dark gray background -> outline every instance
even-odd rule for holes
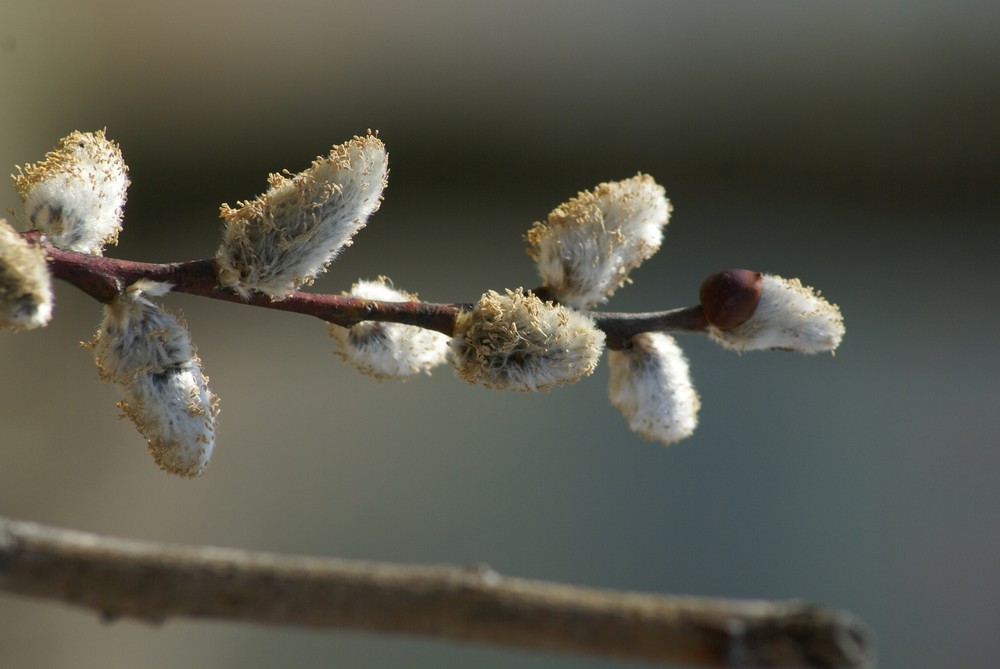
[[[690,304],[703,275],[739,265],[800,278],[842,306],[848,333],[836,357],[767,353],[737,356],[698,338],[682,338],[704,406],[696,436],[668,449],[640,441],[606,400],[607,366],[578,385],[539,395],[507,394],[468,386],[446,369],[404,385],[372,383],[335,359],[321,323],[301,317],[171,295],[166,304],[184,311],[223,408],[218,450],[207,476],[191,483],[158,472],[131,424],[116,419],[116,388],[97,382],[91,355],[76,346],[94,331],[101,309],[72,287],[58,285],[56,318],[45,331],[0,335],[0,512],[10,516],[125,536],[286,552],[408,562],[488,563],[503,573],[605,587],[704,595],[806,599],[855,612],[875,631],[883,667],[993,667],[1000,652],[1000,425],[997,287],[1000,5],[989,2],[802,3],[386,2],[7,3],[0,10],[0,165],[37,161],[67,132],[105,127],[122,148],[133,179],[119,257],[168,262],[212,255],[218,240],[217,207],[260,193],[268,171],[303,169],[313,156],[367,128],[378,128],[392,156],[384,207],[315,289],[337,293],[358,278],[384,274],[430,301],[473,300],[485,289],[536,285],[521,237],[531,224],[578,190],[645,170],[665,185],[676,209],[663,246],[607,308],[657,309]],[[125,621],[112,625],[62,606],[3,596],[0,600],[0,665],[89,667],[613,667],[625,664],[347,633],[314,633],[215,623],[172,622],[159,629]],[[11,186],[0,205],[19,205]]]

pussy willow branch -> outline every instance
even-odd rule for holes
[[[28,232],[25,237],[43,249],[53,276],[72,284],[99,301],[107,303],[129,285],[141,279],[172,283],[174,291],[193,295],[310,315],[331,323],[348,327],[364,320],[389,321],[418,326],[452,335],[455,318],[461,309],[471,309],[472,305],[464,303],[386,302],[335,295],[295,292],[283,300],[275,300],[259,294],[244,298],[232,291],[219,287],[217,280],[217,268],[214,259],[162,264],[138,262],[64,251],[53,246],[37,232]],[[667,311],[640,313],[592,313],[598,327],[606,333],[610,346],[640,332],[661,331],[704,333],[707,325],[700,305]]]
[[[342,629],[432,637],[471,642],[707,667],[792,667],[853,669],[869,666],[870,648],[864,628],[847,615],[796,602],[737,601],[653,595],[593,589],[504,577],[486,567],[426,567],[263,554],[230,549],[168,545],[113,538],[0,518],[0,591],[66,602],[99,612],[110,620],[122,616],[158,623],[172,617],[214,619],[311,628]]]

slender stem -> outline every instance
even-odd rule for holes
[[[452,335],[455,317],[462,310],[472,306],[465,303],[388,302],[325,294],[316,294],[297,291],[281,301],[259,294],[244,298],[232,291],[218,286],[215,259],[162,264],[129,261],[72,252],[56,248],[37,232],[27,232],[24,237],[44,248],[52,275],[71,284],[99,301],[107,303],[129,285],[141,279],[172,283],[174,291],[237,303],[310,315],[331,323],[348,327],[365,320],[398,322],[438,331]],[[619,349],[623,342],[635,334],[652,330],[693,333],[705,333],[707,325],[700,305],[668,311],[645,313],[591,313],[597,324],[608,336],[608,346]]]
[[[851,669],[870,666],[870,647],[865,630],[848,615],[797,602],[733,601],[609,591],[504,577],[486,567],[428,567],[262,554],[230,549],[168,545],[113,538],[0,518],[0,591],[66,602],[99,612],[109,619],[124,616],[154,622],[179,617],[226,620],[309,628],[348,629],[423,636],[507,646],[709,667],[806,667]]]
[[[705,333],[708,325],[701,305],[694,306],[659,312],[631,313],[612,312],[592,313],[597,326],[605,332],[609,348],[620,349],[630,337],[642,332],[663,331],[693,333]]]

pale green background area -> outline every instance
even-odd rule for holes
[[[100,307],[71,287],[58,285],[56,318],[43,332],[0,334],[0,514],[63,526],[164,541],[414,563],[488,563],[501,573],[597,586],[700,595],[805,599],[855,612],[876,634],[883,668],[994,667],[1000,652],[1000,433],[997,184],[1000,171],[1000,5],[991,2],[805,3],[382,2],[62,3],[6,1],[0,8],[0,166],[36,161],[69,131],[102,128],[121,145],[133,178],[119,257],[163,262],[209,256],[218,244],[217,208],[263,191],[267,171],[302,169],[317,154],[369,127],[379,129],[391,153],[390,183],[383,208],[315,289],[337,293],[358,278],[385,274],[431,301],[473,300],[484,290],[538,283],[520,237],[531,223],[579,190],[645,170],[666,186],[676,208],[663,248],[608,305],[612,309],[657,309],[690,304],[703,275],[739,265],[804,279],[842,306],[849,331],[835,358],[766,353],[737,356],[698,338],[682,337],[704,405],[696,436],[667,450],[638,439],[606,400],[607,369],[572,387],[535,396],[472,388],[446,369],[403,385],[369,382],[335,358],[321,322],[177,295],[164,302],[184,311],[223,408],[217,454],[207,476],[192,483],[156,470],[133,426],[116,418],[116,388],[98,382],[90,354],[77,348],[98,323]],[[349,633],[292,631],[223,623],[111,624],[61,605],[1,596],[0,667],[258,667],[611,668],[623,663]],[[19,205],[9,186],[0,207]]]

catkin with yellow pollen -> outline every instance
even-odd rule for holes
[[[76,131],[60,140],[59,145],[41,161],[18,168],[18,174],[14,176],[15,186],[23,201],[25,216],[33,228],[42,231],[54,246],[66,250],[101,256],[106,244],[117,244],[129,182],[127,168],[118,145],[106,138],[103,131],[83,133]]]
[[[214,450],[218,401],[210,389],[186,327],[180,320],[145,297],[144,293],[159,294],[168,290],[170,285],[142,281],[106,304],[104,318],[93,343],[99,375],[102,380],[119,384],[125,397],[118,405],[147,441],[149,451],[158,466],[167,472],[186,478],[197,477],[205,471]]]
[[[53,307],[51,280],[43,253],[40,248],[29,243],[10,226],[5,219],[0,219],[0,328],[19,329],[31,329],[46,325],[51,318]]]
[[[535,261],[544,285],[560,302],[576,308],[589,308],[604,300],[628,280],[629,273],[657,251],[662,243],[664,227],[668,222],[672,208],[663,189],[650,175],[640,174],[622,181],[603,183],[590,191],[586,191],[553,210],[544,222],[536,222],[526,235],[529,244],[528,253]]]
[[[760,300],[752,314],[746,321],[735,327],[724,329],[710,324],[708,331],[709,337],[724,347],[741,352],[753,350],[782,349],[811,354],[836,351],[845,333],[845,325],[839,307],[820,296],[813,288],[805,286],[797,279],[786,279],[779,276],[763,274]]]
[[[563,306],[543,301],[533,294],[519,288],[502,295],[494,291],[485,292],[472,311],[461,314],[457,320],[452,345],[454,353],[453,362],[460,378],[491,388],[522,391],[538,391],[577,381],[593,372],[603,350],[605,337],[590,317]]]
[[[351,244],[351,238],[366,225],[368,219],[379,207],[388,172],[387,154],[383,143],[373,135],[366,135],[334,147],[327,156],[317,158],[307,170],[295,175],[271,174],[267,192],[253,200],[239,203],[236,208],[222,204],[220,215],[224,222],[223,240],[217,252],[220,284],[247,296],[253,292],[265,293],[275,299],[283,298],[321,273],[340,251]]]

